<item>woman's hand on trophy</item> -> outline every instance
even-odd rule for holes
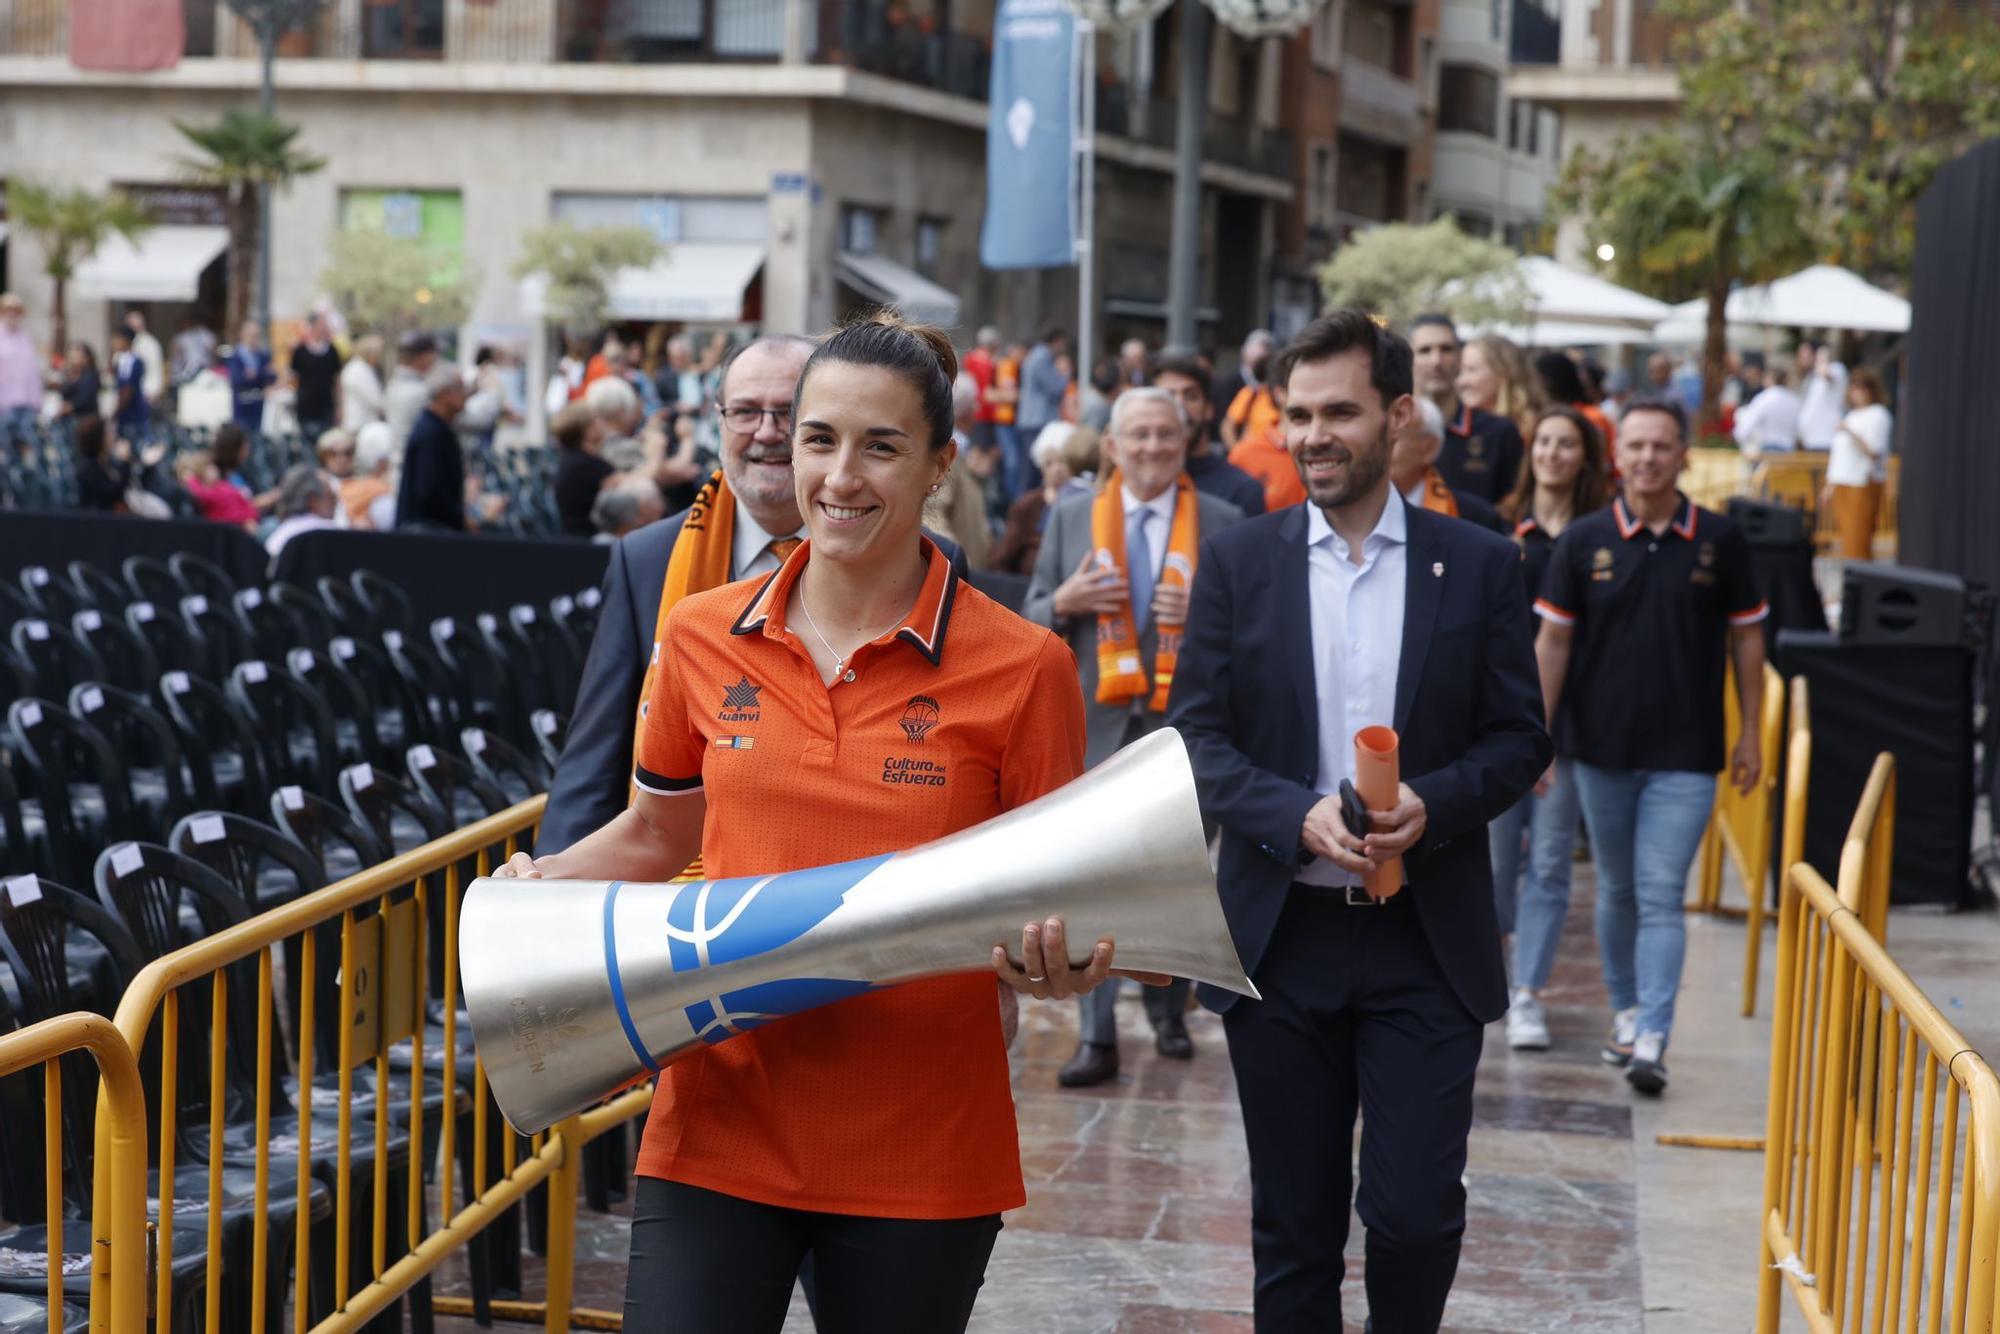
[[[1043,922],[1025,924],[1022,936],[1022,964],[1017,968],[1003,945],[996,945],[993,952],[994,968],[1000,979],[1014,990],[1041,999],[1060,999],[1086,994],[1113,975],[1114,941],[1108,937],[1098,940],[1086,964],[1081,969],[1070,964],[1064,923],[1060,917],[1051,917]],[[1117,975],[1131,977],[1150,985],[1165,985],[1170,979],[1162,975],[1118,970]]]
[[[536,863],[535,859],[530,853],[523,851],[514,853],[506,863],[492,871],[493,878],[542,878],[542,874]]]

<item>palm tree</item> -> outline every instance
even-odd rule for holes
[[[135,241],[151,224],[144,208],[116,189],[100,195],[78,188],[67,191],[16,179],[8,184],[7,200],[11,222],[35,237],[44,257],[44,272],[53,282],[53,339],[57,351],[67,347],[67,286],[78,268],[113,232]]]
[[[302,128],[248,107],[232,107],[212,124],[191,125],[175,120],[175,128],[206,156],[183,158],[180,163],[194,181],[223,189],[227,200],[230,237],[227,328],[234,332],[248,315],[254,282],[255,259],[260,245],[260,197],[265,190],[285,190],[297,178],[317,172],[326,165],[326,159],[302,151],[294,144]]]

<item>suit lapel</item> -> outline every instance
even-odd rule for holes
[[[1442,548],[1438,527],[1443,522],[1412,506],[1407,509],[1408,539],[1403,630],[1396,686],[1393,725],[1398,732],[1404,731],[1424,665],[1442,595],[1444,580],[1440,573]]]
[[[1301,736],[1318,736],[1317,691],[1312,645],[1311,599],[1308,576],[1307,551],[1308,524],[1304,504],[1290,508],[1275,549],[1278,566],[1276,573],[1278,596],[1276,605],[1288,611],[1279,618],[1286,631],[1283,649],[1286,674],[1291,678],[1303,725]]]

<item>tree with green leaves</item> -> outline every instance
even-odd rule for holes
[[[145,209],[117,189],[100,194],[79,188],[66,190],[18,179],[8,182],[6,197],[10,224],[34,237],[43,257],[44,272],[51,280],[53,287],[52,331],[55,349],[63,350],[68,344],[67,310],[68,284],[77,270],[114,233],[136,242],[152,223]]]
[[[611,286],[620,269],[645,267],[659,259],[666,249],[652,231],[642,226],[583,227],[564,219],[526,230],[522,237],[522,252],[510,270],[516,280],[538,274],[546,283],[542,304],[547,318],[570,331],[589,334],[606,322]]]
[[[390,341],[412,330],[451,328],[468,320],[479,284],[479,275],[457,255],[445,255],[419,238],[399,236],[373,229],[350,229],[336,234],[321,282],[334,303],[355,327],[376,331]]]
[[[1459,321],[1471,325],[1518,322],[1525,316],[1530,294],[1518,271],[1517,256],[1504,245],[1464,234],[1449,216],[1424,224],[1387,224],[1369,229],[1343,245],[1318,272],[1322,291],[1330,305],[1358,305],[1394,326],[1405,326],[1419,314],[1448,305]]]
[[[256,259],[263,241],[261,202],[267,192],[286,189],[298,178],[322,170],[327,160],[299,149],[296,142],[302,128],[250,107],[231,107],[214,123],[194,125],[175,120],[175,126],[202,156],[181,158],[181,167],[194,182],[220,188],[226,197],[229,236],[226,326],[230,337],[251,311]]]
[[[1554,196],[1558,208],[1590,215],[1593,235],[1615,247],[1614,275],[1619,281],[1668,301],[1707,297],[1701,425],[1709,430],[1717,420],[1726,351],[1726,301],[1737,282],[1758,283],[1780,277],[1812,259],[1812,241],[1801,222],[1804,206],[1791,176],[1767,152],[1732,150],[1728,143],[1689,131],[1667,130],[1620,142],[1602,156],[1582,149],[1571,157]]]
[[[2000,25],[1980,9],[1941,0],[1671,0],[1667,11],[1681,29],[1679,74],[1686,122],[1726,141],[1732,152],[1755,151],[1795,181],[1821,257],[1882,281],[1905,280],[1915,240],[1915,203],[1938,170],[1975,143],[2000,132]]]

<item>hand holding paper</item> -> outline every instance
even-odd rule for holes
[[[1392,811],[1400,804],[1399,739],[1393,728],[1372,726],[1358,732],[1354,739],[1356,762],[1356,787],[1373,816]],[[1374,857],[1378,867],[1364,876],[1364,884],[1370,895],[1378,899],[1386,899],[1396,894],[1404,884],[1400,855],[1384,858]]]

